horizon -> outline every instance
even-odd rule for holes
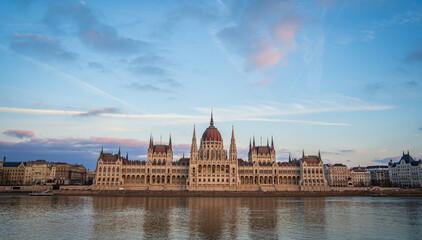
[[[404,150],[417,160],[422,159],[422,78],[422,2],[371,1],[364,4],[360,1],[161,1],[148,2],[128,1],[123,4],[113,1],[87,1],[1,1],[0,6],[0,62],[3,67],[0,73],[0,153],[8,161],[30,161],[41,159],[51,162],[81,163],[88,169],[94,169],[101,146],[107,152],[117,152],[120,146],[124,156],[129,151],[129,159],[145,159],[150,135],[166,144],[171,134],[175,160],[189,153],[194,124],[198,140],[209,123],[209,115],[212,108],[215,124],[222,136],[225,149],[229,147],[232,125],[234,129],[239,158],[246,160],[249,142],[253,136],[260,146],[273,137],[278,161],[285,161],[290,156],[300,158],[304,149],[306,155],[315,155],[320,151],[324,163],[342,163],[350,168],[357,166],[386,165],[390,159],[399,160]]]

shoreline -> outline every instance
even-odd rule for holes
[[[309,191],[291,191],[269,192],[251,192],[229,191],[148,191],[126,190],[55,190],[49,191],[56,196],[89,196],[132,197],[319,197],[342,196],[359,196],[382,197],[422,197],[422,189],[406,189],[397,191],[392,190],[374,191],[366,191],[362,190],[356,191],[327,191],[323,192]],[[0,195],[26,195],[32,192],[30,191],[12,191],[0,191]]]

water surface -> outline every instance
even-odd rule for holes
[[[377,197],[318,197],[311,198],[301,197],[297,198],[275,197],[119,197],[73,196],[34,197],[24,196],[0,196],[0,239],[260,239],[264,238],[271,239],[422,239],[422,198]]]

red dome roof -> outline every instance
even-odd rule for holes
[[[202,136],[202,141],[222,141],[222,138],[220,132],[212,125],[206,129]]]

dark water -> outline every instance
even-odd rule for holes
[[[422,199],[418,198],[336,197],[314,198],[288,198],[266,197],[257,198],[241,197],[193,197],[189,198],[181,197],[92,197],[64,196],[42,197],[16,196],[0,196],[0,239],[264,239],[422,239]]]

